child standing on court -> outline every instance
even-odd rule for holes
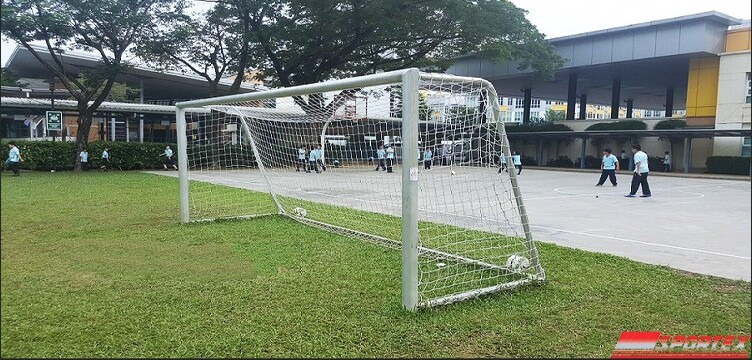
[[[394,150],[391,145],[387,148],[386,153],[386,169],[388,173],[392,173],[393,171],[393,164],[395,156],[395,154]]]
[[[518,169],[517,175],[519,175],[520,174],[522,170],[521,155],[515,152],[513,152],[512,155],[512,159],[514,167]]]
[[[639,144],[635,144],[631,147],[634,154],[635,171],[634,170],[630,193],[624,196],[627,197],[635,197],[636,193],[640,186],[642,186],[642,194],[640,197],[646,198],[651,196],[649,185],[647,180],[649,172],[648,163],[648,155],[641,150],[641,146]]]
[[[619,160],[612,153],[611,148],[604,148],[601,166],[602,173],[598,183],[597,182],[596,186],[602,186],[605,182],[606,178],[608,177],[613,186],[617,186],[617,182],[615,174],[615,171],[620,170]]]
[[[381,144],[376,152],[377,158],[377,165],[375,171],[378,171],[380,167],[382,170],[386,170],[385,161],[385,153],[384,146],[382,145]]]
[[[663,159],[663,171],[666,172],[670,172],[671,170],[671,161],[669,151],[665,151]]]
[[[432,157],[432,152],[428,147],[424,150],[423,154],[424,168],[425,170],[429,170],[431,169]]]
[[[313,146],[311,150],[309,153],[309,169],[306,170],[306,174],[311,172],[311,170],[315,170],[316,174],[321,172],[318,168],[318,153],[314,147]]]

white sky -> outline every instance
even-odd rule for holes
[[[752,12],[752,6],[749,0],[680,0],[561,0],[510,0],[516,5],[528,11],[528,19],[542,32],[548,37],[557,37],[663,19],[709,11],[717,11],[736,18],[749,19]],[[4,67],[15,45],[2,36],[1,60]]]

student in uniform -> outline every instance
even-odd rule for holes
[[[169,147],[171,146],[166,146],[165,150],[164,151],[160,156],[164,156],[165,158],[164,162],[163,163],[164,170],[168,170],[168,166],[172,167],[176,170],[178,170],[177,166],[174,164],[173,157],[173,150]]]
[[[378,162],[375,171],[378,171],[380,167],[382,170],[386,170],[385,161],[385,157],[386,155],[383,144],[382,146],[381,144],[376,152]]]
[[[19,176],[20,174],[19,170],[20,164],[23,160],[21,156],[20,151],[17,147],[14,142],[9,142],[8,147],[9,145],[9,152],[8,157],[6,161],[6,165],[11,172],[12,170],[13,176]]]
[[[321,172],[318,168],[318,153],[316,149],[312,147],[311,151],[309,153],[309,169],[305,171],[310,174],[311,170],[315,170],[316,174]]]
[[[386,151],[386,169],[388,173],[392,173],[393,171],[393,165],[395,157],[395,153],[393,148],[391,147],[393,146],[389,146]]]
[[[666,172],[670,172],[671,170],[671,161],[669,151],[665,151],[663,159],[663,171]]]
[[[81,167],[83,171],[88,171],[89,167],[89,163],[88,162],[89,154],[85,147],[80,153],[79,156],[81,163]]]
[[[424,170],[429,170],[431,169],[432,159],[433,152],[427,147],[424,151],[423,154]]]
[[[623,169],[628,170],[629,166],[629,156],[624,152],[626,151],[622,149],[621,151],[620,158],[620,168]]]
[[[101,155],[101,163],[100,170],[107,171],[109,164],[110,166],[110,160],[109,149],[107,146],[103,151]]]
[[[305,171],[306,165],[306,151],[305,146],[301,145],[297,150],[296,172],[300,172],[301,166]]]
[[[505,154],[502,152],[499,157],[500,162],[500,166],[498,172],[499,173],[503,172],[501,171],[503,170],[507,172],[508,172],[507,164],[506,160],[507,161]]]
[[[512,153],[512,158],[513,164],[516,169],[518,169],[517,175],[519,175],[520,174],[522,170],[521,155],[515,152]]]
[[[641,150],[641,146],[639,144],[635,144],[631,147],[634,154],[634,159],[635,167],[633,175],[630,193],[624,196],[627,197],[636,197],[637,191],[641,185],[643,195],[639,196],[644,198],[651,197],[651,193],[647,179],[649,174],[648,161],[648,155]]]
[[[327,171],[326,170],[325,160],[323,156],[323,151],[321,147],[321,145],[316,145],[316,149],[315,150],[317,153],[316,159],[318,164],[320,164],[323,171]]]
[[[619,160],[612,153],[611,148],[604,148],[601,166],[602,173],[600,178],[596,186],[602,186],[605,182],[607,177],[608,177],[613,186],[617,186],[617,182],[615,172],[616,171],[620,170]]]

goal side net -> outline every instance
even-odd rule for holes
[[[503,125],[498,118],[499,104],[494,88],[487,80],[404,70],[275,90],[177,103],[178,149],[182,222],[278,214],[318,228],[402,251],[402,305],[409,310],[445,304],[543,280],[545,276],[530,232],[515,173],[501,168],[502,158],[512,165],[511,154]]]

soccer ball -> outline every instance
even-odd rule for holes
[[[526,258],[522,256],[514,254],[509,257],[506,262],[505,267],[511,271],[516,272],[523,272],[530,267],[530,261]]]
[[[296,207],[293,211],[294,214],[299,217],[304,218],[306,217],[307,213],[307,212],[304,208]]]
[[[437,262],[436,264],[437,268],[441,268],[439,269],[446,267],[446,263],[442,262]]]
[[[457,174],[456,173],[456,172],[452,170],[450,174],[453,175]]]

